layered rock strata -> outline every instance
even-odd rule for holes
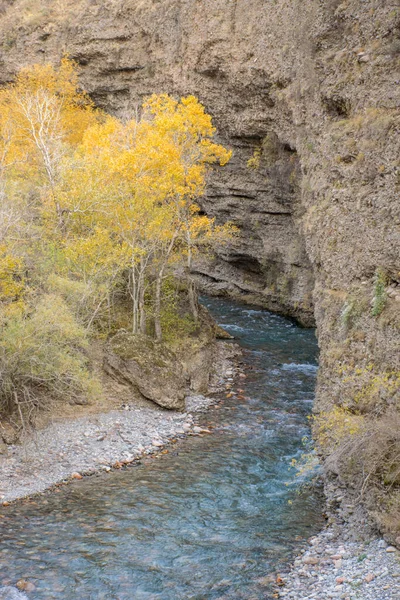
[[[52,0],[30,3],[26,0],[4,1],[0,25],[2,36],[0,79],[8,82],[22,63],[56,61],[67,51],[82,67],[82,82],[99,105],[124,117],[135,113],[144,97],[152,93],[196,94],[213,115],[221,140],[235,151],[229,167],[212,175],[202,208],[220,221],[231,220],[240,228],[240,235],[230,247],[221,249],[214,262],[197,266],[199,280],[207,291],[229,294],[294,316],[309,325],[315,316],[322,356],[316,408],[343,419],[345,432],[347,415],[366,420],[372,415],[384,426],[384,418],[393,423],[398,411],[400,356],[400,257],[399,100],[400,14],[397,0],[162,0],[83,0],[66,5]],[[343,473],[339,459],[330,463],[330,472],[343,481],[347,478],[365,491],[374,479],[384,487],[391,477],[390,503],[396,503],[397,476],[391,472],[389,479],[370,463],[360,464],[355,475]],[[378,512],[380,525],[390,530],[390,511],[385,499]],[[327,451],[332,457],[332,441],[328,439]],[[367,471],[367,482],[359,479]],[[372,505],[378,501],[372,492]]]

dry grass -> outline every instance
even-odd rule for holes
[[[359,500],[364,503],[366,507],[381,527],[393,534],[399,535],[400,531],[400,412],[394,408],[389,410],[386,414],[378,419],[365,419],[364,425],[359,432],[348,436],[330,455],[325,463],[329,470],[338,474],[340,479],[347,485],[358,490]]]
[[[46,25],[63,23],[71,20],[71,16],[77,17],[83,10],[87,9],[88,4],[87,0],[77,0],[73,2],[66,0],[18,0],[0,13],[0,20],[2,33],[8,32],[8,36],[10,36],[9,32],[21,26],[32,29]]]

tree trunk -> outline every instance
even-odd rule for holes
[[[190,307],[193,317],[196,322],[198,321],[199,314],[196,287],[189,272],[187,276],[188,294]]]
[[[198,309],[197,294],[195,284],[191,276],[192,260],[192,247],[191,242],[190,235],[191,234],[187,233],[187,242],[188,250],[187,263],[186,276],[188,288],[188,292],[189,302],[193,318],[197,323],[199,314]]]
[[[143,258],[141,258],[140,263],[140,268],[141,270],[139,278],[139,289],[138,293],[139,311],[139,322],[140,330],[142,334],[146,334],[146,323],[145,300],[145,290],[144,271]]]
[[[154,315],[155,329],[155,336],[157,341],[162,341],[161,312],[161,306],[162,284],[164,268],[163,266],[157,276],[156,282],[155,303],[155,311]]]
[[[135,261],[135,257],[133,255],[132,260],[132,267],[131,271],[132,285],[132,290],[131,294],[132,298],[132,333],[137,335],[138,331],[138,317],[139,311],[138,292],[139,284],[136,271]]]

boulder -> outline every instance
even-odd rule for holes
[[[184,410],[185,404],[186,381],[182,366],[176,355],[163,344],[157,342],[145,335],[134,335],[125,331],[119,331],[110,341],[107,348],[104,363],[105,371],[120,382],[127,383],[134,387],[146,398],[167,409]]]

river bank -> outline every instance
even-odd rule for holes
[[[362,531],[351,530],[346,523],[337,523],[331,525],[309,540],[308,544],[294,560],[289,571],[278,575],[275,581],[275,598],[283,598],[297,600],[329,600],[333,599],[354,600],[394,600],[400,598],[400,552],[385,542],[381,537],[373,536],[365,540],[353,539],[362,536]]]
[[[193,583],[180,592],[171,591],[170,568],[168,564],[158,594],[147,596],[143,590],[154,581],[148,564],[132,574],[132,560],[123,571],[121,560],[133,552],[140,567],[143,554],[139,540],[145,539],[146,556],[159,556],[153,545],[153,527],[166,527],[166,536],[160,543],[160,559],[156,561],[158,572],[164,568],[164,543],[171,544],[167,514],[176,504],[178,516],[177,544],[171,555],[181,566],[199,559],[190,556],[197,537],[203,554],[203,539],[218,555],[227,529],[217,527],[222,513],[227,515],[230,526],[240,524],[240,535],[229,537],[229,547],[235,553],[244,538],[253,530],[254,536],[245,546],[243,556],[233,556],[244,571],[249,568],[252,574],[237,582],[237,598],[288,598],[294,600],[393,600],[399,595],[400,571],[399,553],[379,538],[369,537],[368,541],[355,540],[352,536],[362,535],[362,524],[350,531],[347,524],[331,515],[332,524],[318,533],[318,526],[309,528],[307,516],[299,537],[294,532],[302,517],[305,504],[294,490],[288,494],[286,484],[272,489],[280,464],[285,472],[298,444],[290,439],[295,431],[300,439],[298,411],[306,411],[311,399],[308,386],[315,376],[316,368],[303,353],[310,334],[275,316],[246,308],[246,328],[240,321],[240,308],[233,306],[227,314],[227,329],[241,337],[244,348],[254,348],[237,361],[238,346],[220,342],[210,396],[190,396],[184,413],[166,411],[151,403],[137,400],[128,404],[124,395],[118,409],[50,424],[22,446],[12,447],[8,457],[1,457],[0,486],[5,504],[49,490],[49,497],[15,507],[29,518],[34,510],[32,532],[27,521],[21,531],[15,528],[11,510],[4,509],[5,540],[6,562],[0,565],[0,585],[21,587],[20,597],[13,587],[0,589],[0,599],[26,598],[35,585],[34,597],[75,598],[87,593],[87,584],[76,588],[74,567],[67,584],[62,578],[67,567],[63,553],[67,551],[74,562],[83,550],[88,557],[88,539],[98,540],[97,531],[102,539],[119,519],[124,506],[135,506],[150,506],[151,526],[140,530],[141,511],[133,514],[125,547],[122,543],[112,570],[120,586],[123,579],[128,593],[139,585],[146,598],[186,598]],[[68,523],[76,522],[77,528],[71,530],[60,556],[62,576],[55,572],[53,532],[57,539],[59,526],[64,531],[66,490],[68,494]],[[199,584],[206,595],[218,589],[229,594],[234,575],[225,566],[226,576],[222,582],[219,570],[209,580]],[[169,467],[164,460],[148,460],[143,466],[143,474],[135,478],[136,469],[110,478],[107,474],[148,457],[160,458],[166,453],[179,455]],[[286,527],[295,541],[290,555],[281,547]],[[210,437],[206,432],[210,418],[207,409],[223,399],[216,412],[223,414],[211,418]],[[270,533],[268,516],[278,512],[282,515]],[[256,547],[254,558],[246,566],[247,547]],[[93,572],[93,587],[105,573],[103,568],[100,573]],[[41,562],[28,562],[32,552],[44,564],[41,572]],[[269,461],[266,470],[256,471],[263,460]],[[205,523],[205,529],[193,530],[193,515],[198,526]],[[233,460],[229,473],[224,472],[226,460]],[[190,523],[182,555],[181,535],[186,533]],[[301,554],[297,548],[312,534]],[[293,355],[293,342],[300,336],[298,349]],[[22,564],[10,567],[10,555]],[[101,490],[105,481],[110,488],[104,497]],[[275,453],[283,439],[287,440],[280,454]],[[49,567],[54,573],[51,578],[42,577]],[[19,543],[29,552],[18,556]],[[194,444],[193,461],[186,449]],[[275,564],[275,554],[282,555],[282,563]],[[63,492],[60,485],[76,481]],[[193,439],[176,447],[187,435]],[[125,485],[131,486],[129,494],[123,497]],[[182,528],[182,514],[187,513],[186,525]],[[252,454],[242,460],[254,443]],[[123,532],[126,526],[117,526],[116,531]],[[210,570],[209,563],[199,582]],[[109,560],[113,560],[114,538]],[[206,488],[211,473],[212,487]],[[91,561],[87,567],[91,573],[94,565]],[[45,537],[40,534],[42,519]],[[109,592],[99,587],[98,594]],[[233,419],[239,409],[240,419]],[[109,508],[115,503],[117,513]],[[46,513],[53,515],[48,523]],[[278,336],[276,326],[282,327]]]
[[[186,398],[186,410],[182,412],[164,410],[155,404],[138,397],[129,402],[125,400],[118,409],[73,419],[65,419],[48,424],[45,428],[32,434],[21,444],[8,446],[7,455],[0,456],[0,500],[5,506],[14,501],[42,493],[50,488],[102,472],[122,468],[144,457],[167,452],[166,446],[190,435],[204,435],[207,431],[196,426],[197,416],[219,400],[218,394],[231,387],[234,377],[239,375],[239,368],[235,359],[240,353],[238,345],[220,341],[218,345],[214,374],[210,382],[209,395],[191,395]]]

